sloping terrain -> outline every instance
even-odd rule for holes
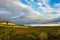
[[[16,28],[14,27],[21,28],[30,28],[23,25],[21,25],[19,26],[11,22],[3,21],[4,22],[0,22],[0,27],[11,27]]]

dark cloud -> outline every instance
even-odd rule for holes
[[[52,17],[50,17],[52,19],[50,19],[49,20],[49,16],[45,15],[42,14],[36,11],[32,8],[19,2],[19,0],[0,0],[0,21],[11,21],[17,24],[39,24],[52,22],[52,20],[54,21]],[[57,21],[60,21],[60,20],[57,19]]]

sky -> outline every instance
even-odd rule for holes
[[[14,22],[14,23],[19,25],[20,24],[26,25],[31,24],[47,24],[51,23],[52,24],[53,23],[58,24],[56,23],[60,23],[60,0],[0,0],[0,21],[9,21]]]

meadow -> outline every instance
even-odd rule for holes
[[[0,26],[0,40],[60,40],[60,27],[31,27],[27,28],[15,27],[4,27]],[[24,25],[24,27],[25,27],[25,26]]]

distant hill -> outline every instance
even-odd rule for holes
[[[0,26],[7,27],[14,27],[25,28],[29,28],[27,26],[21,25],[17,25],[12,22],[8,21],[1,21],[0,24]]]
[[[10,25],[11,26],[12,25],[16,25],[12,22],[8,21],[1,21],[0,24],[1,26],[5,26]]]

